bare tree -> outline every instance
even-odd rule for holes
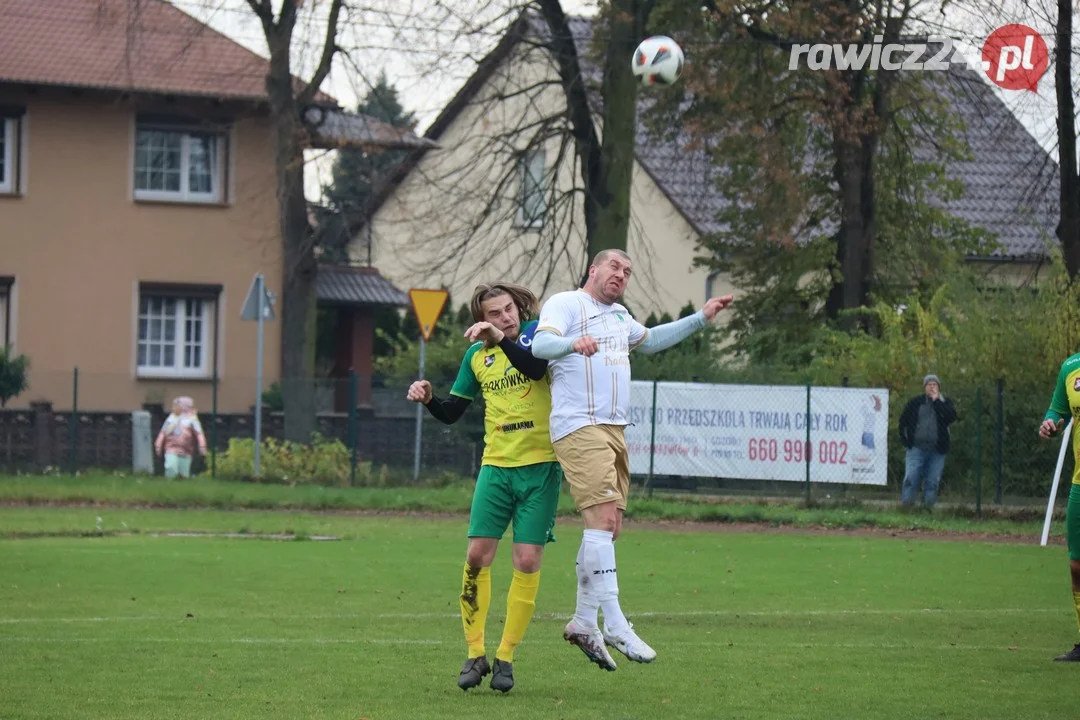
[[[656,4],[654,0],[611,0],[604,9],[599,36],[602,52],[601,108],[603,135],[599,141],[592,118],[577,48],[563,9],[557,0],[540,0],[539,6],[551,35],[551,52],[558,66],[560,79],[567,99],[567,111],[586,188],[584,211],[588,256],[609,248],[626,249],[630,217],[630,193],[637,122],[637,85],[629,69],[628,59],[643,35],[648,18]]]
[[[408,144],[408,139],[369,118],[359,118],[359,125],[336,111],[337,100],[319,90],[335,68],[341,72],[344,58],[355,68],[363,61],[342,45],[346,27],[351,29],[353,37],[364,37],[366,26],[380,9],[356,0],[331,0],[316,4],[301,0],[172,0],[178,6],[215,25],[268,58],[265,81],[269,117],[272,125],[279,232],[283,259],[281,323],[281,384],[285,410],[285,434],[290,440],[309,441],[315,420],[314,366],[315,362],[317,256],[318,233],[311,230],[305,180],[305,152],[315,148],[353,147],[371,150]],[[401,7],[387,0],[372,0],[374,5]]]
[[[494,118],[507,100],[523,111],[485,136],[460,139],[472,149],[466,164],[424,163],[412,171],[443,202],[426,208],[413,205],[401,222],[423,227],[423,237],[399,242],[398,251],[412,272],[434,282],[453,274],[473,274],[477,266],[496,267],[507,254],[530,261],[514,263],[522,272],[518,279],[546,289],[556,277],[584,274],[589,256],[606,247],[626,247],[629,228],[636,222],[630,204],[637,97],[629,61],[656,0],[601,0],[601,16],[587,24],[566,15],[558,0],[412,0],[407,2],[346,0],[322,7],[323,62],[311,63],[313,81],[331,75],[338,82],[351,83],[358,98],[377,82],[379,68],[372,57],[393,58],[395,85],[424,88],[464,82],[460,112]],[[304,125],[296,120],[301,92],[311,99],[314,82],[301,89],[291,85],[293,101],[280,83],[271,98],[284,176],[283,234],[293,229],[300,202],[293,186],[299,177],[286,171],[300,166],[302,142],[284,146],[289,127],[302,132]],[[245,0],[259,19],[276,74],[283,72],[285,56],[296,54],[297,5],[287,1],[275,16],[269,0]],[[522,222],[518,215],[526,160],[543,147],[550,157],[532,191],[544,193],[537,222]],[[294,280],[284,288],[306,292],[313,267],[306,243],[287,257]],[[285,378],[301,373],[311,343],[287,341]],[[437,119],[427,133],[437,139],[446,129]],[[341,16],[336,33],[328,21],[335,11]],[[483,178],[482,199],[470,179]],[[453,218],[444,217],[447,203],[456,207]],[[546,68],[542,76],[530,74],[537,65]],[[286,308],[285,325],[295,318]],[[638,266],[648,266],[650,258],[642,257]],[[404,77],[403,67],[411,69],[412,78]],[[303,37],[313,36],[309,24]],[[363,225],[362,215],[351,224]]]
[[[288,439],[307,442],[314,428],[315,410],[314,389],[312,383],[315,356],[316,260],[308,222],[304,183],[304,149],[308,146],[302,113],[315,99],[321,85],[329,73],[337,49],[337,28],[344,0],[331,0],[321,58],[310,81],[298,88],[292,70],[293,39],[301,0],[283,0],[276,14],[270,0],[246,0],[261,23],[270,55],[267,83],[271,119],[273,126],[280,229],[284,263],[282,294],[282,387],[285,410],[285,434]]]
[[[481,268],[489,273],[508,274],[543,291],[570,275],[577,279],[585,274],[588,258],[604,248],[626,248],[635,219],[630,202],[637,127],[637,86],[629,67],[633,50],[644,34],[655,0],[608,0],[600,4],[600,15],[589,20],[568,16],[560,0],[492,0],[476,9],[482,21],[460,22],[452,10],[453,2],[436,2],[425,18],[386,16],[387,23],[398,23],[401,39],[418,37],[430,27],[453,28],[463,48],[490,48],[464,86],[426,133],[445,148],[423,162],[414,157],[396,172],[375,205],[392,204],[391,192],[407,179],[412,183],[407,213],[380,212],[379,227],[395,235],[396,256],[410,273],[429,282],[448,282],[477,275]],[[544,195],[535,218],[521,218],[523,188]],[[462,57],[442,51],[429,60],[427,72],[458,66]],[[483,124],[466,131],[453,121],[464,117]],[[539,150],[546,150],[548,160],[541,166],[528,165]],[[645,271],[652,258],[640,257],[637,264]],[[654,301],[655,289],[641,285]],[[431,202],[415,199],[427,195]]]

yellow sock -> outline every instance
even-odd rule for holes
[[[1080,591],[1073,590],[1073,594],[1074,604],[1077,618],[1078,630],[1080,630]]]
[[[473,569],[466,563],[464,567],[462,592],[459,599],[465,637],[468,647],[468,657],[473,658],[485,655],[484,636],[487,613],[490,605],[490,567]]]
[[[502,639],[496,654],[496,658],[505,662],[512,662],[515,649],[522,639],[535,611],[535,599],[538,591],[540,572],[528,573],[515,570],[507,598],[507,615]]]

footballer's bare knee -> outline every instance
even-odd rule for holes
[[[615,501],[611,501],[582,509],[581,513],[586,528],[590,529],[610,532],[614,534],[617,528],[617,509]]]
[[[520,572],[530,574],[539,571],[541,566],[544,547],[539,545],[520,543],[513,544],[513,567]]]
[[[489,567],[493,562],[497,549],[499,540],[495,538],[483,538],[475,537],[468,540],[466,563],[471,567],[476,568]]]

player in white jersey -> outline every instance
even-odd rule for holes
[[[651,662],[657,653],[636,635],[619,607],[614,542],[619,534],[629,492],[629,459],[624,435],[630,399],[630,350],[653,353],[671,347],[703,327],[733,301],[731,295],[710,299],[695,315],[649,329],[638,323],[619,302],[631,276],[632,264],[628,255],[619,249],[599,252],[590,266],[588,278],[582,289],[556,294],[544,304],[531,349],[536,357],[550,360],[552,403],[550,427],[554,449],[586,527],[577,558],[578,593],[576,613],[564,629],[564,637],[605,670],[617,669],[605,646],[605,641],[636,662]],[[598,610],[603,609],[604,631],[598,629]]]

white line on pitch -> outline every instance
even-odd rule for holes
[[[66,637],[48,638],[34,637],[0,638],[0,642],[67,644],[106,643],[194,644],[199,645],[340,645],[437,646],[462,645],[460,640],[371,638],[300,638],[246,637],[221,639],[199,638],[88,638]],[[1015,649],[1007,644],[993,645],[942,644],[932,645],[881,643],[786,643],[783,647],[797,649],[827,648],[849,650],[876,650],[999,651],[1053,653],[1053,649],[1033,646]],[[666,641],[663,646],[685,647],[736,648],[752,647],[759,650],[760,645],[755,643],[731,643],[719,639],[707,641]],[[529,639],[529,645],[564,645],[561,639],[541,637]],[[775,643],[770,642],[770,647],[778,647]]]
[[[629,612],[630,617],[681,618],[706,617],[806,617],[906,615],[999,615],[1044,613],[1048,614],[1067,613],[1063,608],[1005,608],[957,609],[935,608],[881,609],[789,610],[754,611],[740,610],[660,611]],[[350,620],[401,619],[441,619],[460,618],[459,613],[369,613],[358,612],[335,614],[263,614],[219,615],[199,614],[193,619],[206,621],[223,620],[234,622],[240,620]],[[0,624],[50,624],[132,622],[180,622],[188,620],[180,615],[157,615],[153,616],[128,616],[65,618],[33,617],[15,618],[0,618]],[[572,615],[560,613],[538,613],[534,620],[567,621]],[[491,617],[503,617],[492,612]]]
[[[320,638],[252,638],[248,637],[219,639],[199,638],[85,638],[67,637],[49,638],[15,637],[6,638],[0,637],[0,642],[36,642],[61,644],[73,643],[122,642],[149,643],[206,644],[314,644],[318,645],[347,644],[406,645],[437,645],[450,644],[449,641],[434,639],[405,639],[383,638],[364,639]]]
[[[627,612],[628,617],[682,618],[703,617],[803,617],[907,615],[962,614],[996,615],[1046,613],[1071,613],[1063,606],[1056,608],[994,608],[972,609],[922,608],[896,609],[777,610],[769,611],[723,610],[679,611],[657,611]],[[392,619],[459,618],[459,613],[386,613],[366,617]],[[553,613],[537,613],[533,620],[569,620],[573,614]]]

